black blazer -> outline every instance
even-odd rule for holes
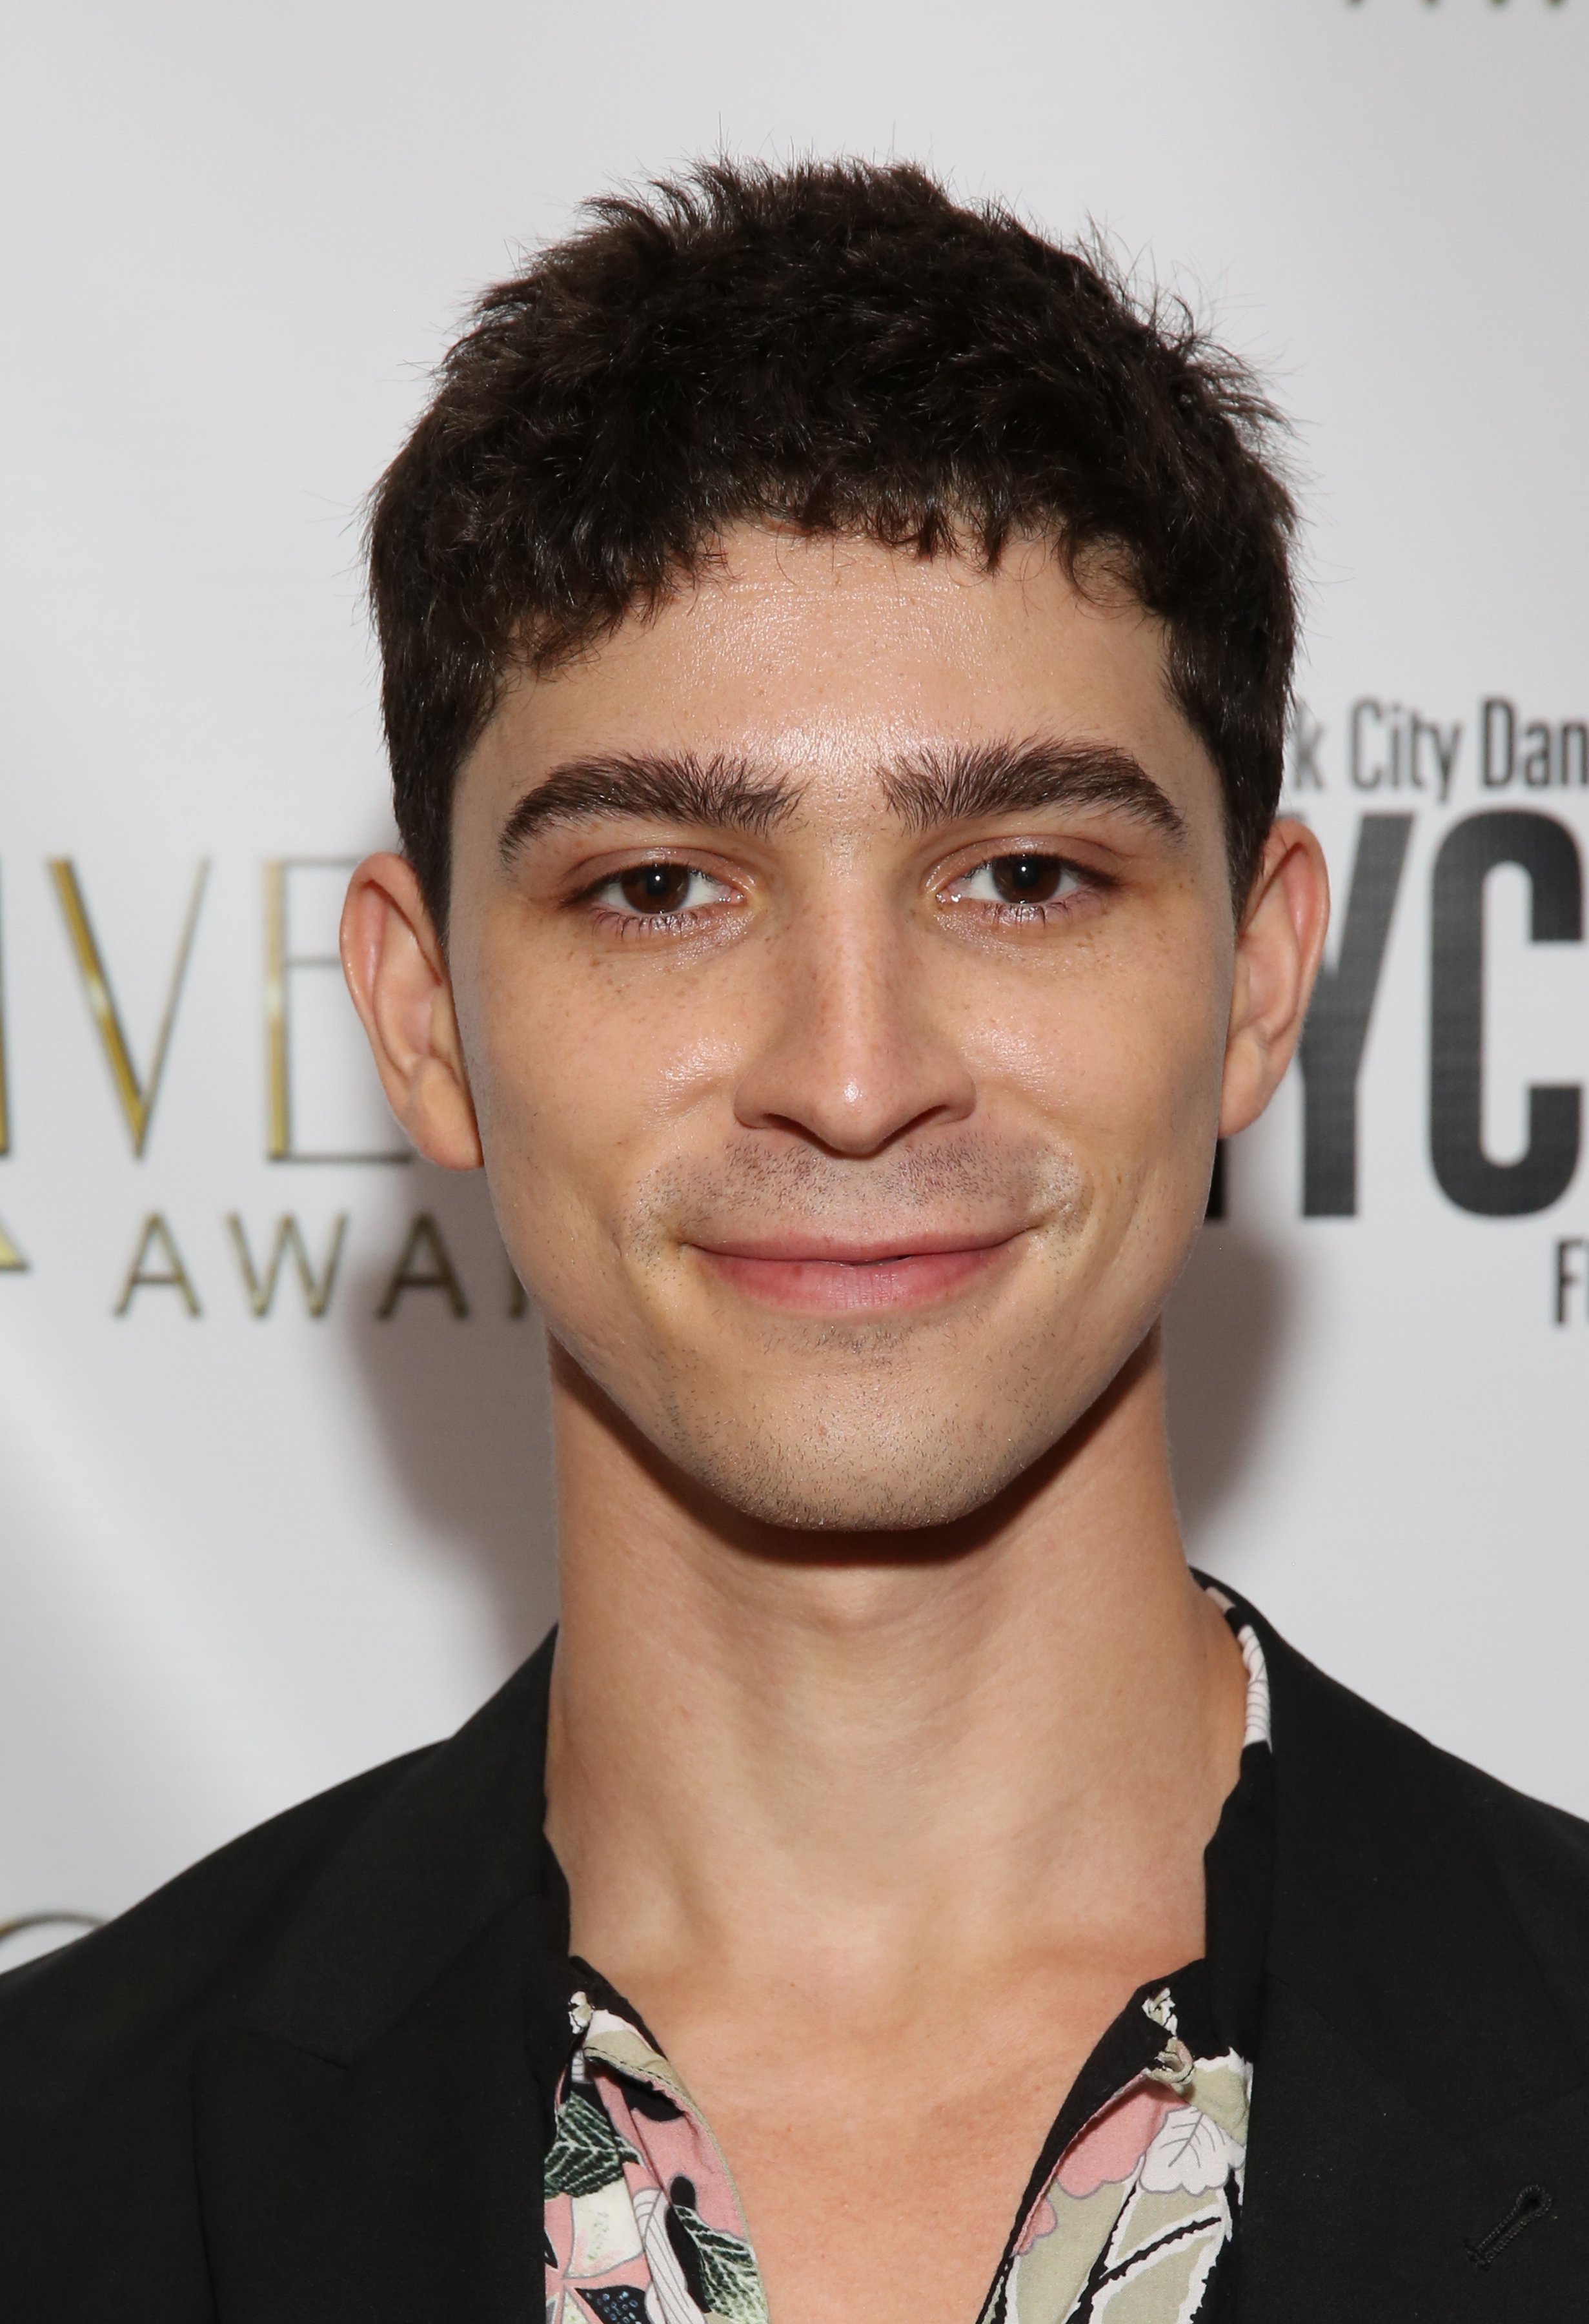
[[[225,1849],[99,1932],[0,1980],[0,2313],[8,2324],[526,2324],[542,2312],[542,2153],[553,2087],[569,2043],[558,1976],[566,1941],[561,1882],[540,1828],[549,1642],[456,1737],[315,1799]],[[1442,1753],[1325,1678],[1259,1621],[1272,1682],[1276,1789],[1274,1889],[1235,2306],[1244,2324],[1460,2324],[1466,2319],[1555,2324],[1589,2308],[1589,1825],[1526,1799]]]

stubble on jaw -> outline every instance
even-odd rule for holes
[[[599,1388],[670,1464],[742,1518],[797,1534],[886,1533],[945,1526],[987,1505],[1047,1450],[1074,1416],[1052,1410],[1056,1381],[1038,1346],[989,1341],[986,1297],[977,1295],[907,1314],[827,1317],[741,1310],[721,1354],[657,1328],[669,1303],[664,1296],[646,1333],[623,1336],[631,1353],[643,1339],[649,1378],[626,1381],[601,1363]],[[820,1229],[857,1235],[962,1227],[1031,1232],[1043,1247],[1034,1257],[1052,1281],[1058,1338],[1064,1256],[1080,1243],[1093,1207],[1093,1184],[1070,1152],[1042,1139],[997,1139],[969,1130],[858,1162],[796,1143],[777,1148],[750,1139],[696,1166],[673,1158],[640,1183],[620,1230],[624,1263],[664,1291],[693,1240]],[[559,1334],[566,1353],[584,1370],[581,1351]]]

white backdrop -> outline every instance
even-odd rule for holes
[[[108,1913],[253,1820],[464,1717],[551,1618],[549,1494],[535,1321],[515,1314],[482,1188],[388,1160],[310,1160],[390,1144],[326,950],[343,860],[387,834],[372,661],[358,605],[357,503],[409,423],[466,298],[599,188],[711,149],[905,153],[1069,231],[1090,216],[1199,298],[1296,413],[1309,518],[1310,635],[1292,788],[1327,840],[1343,905],[1360,844],[1371,865],[1314,1050],[1313,1216],[1305,1216],[1300,1084],[1228,1159],[1228,1218],[1207,1230],[1173,1318],[1178,1453],[1193,1546],[1328,1667],[1436,1737],[1531,1789],[1589,1812],[1589,1568],[1582,1417],[1589,1370],[1589,1195],[1567,1100],[1525,1155],[1530,1085],[1589,1082],[1589,964],[1573,886],[1588,832],[1584,263],[1589,0],[826,0],[547,5],[544,0],[11,0],[0,42],[4,300],[0,908],[6,1145],[0,1169],[0,1919],[52,1907]],[[1446,835],[1500,809],[1535,817],[1500,835],[1534,870],[1484,868],[1471,829],[1434,870]],[[1444,1191],[1431,1163],[1431,1005],[1440,1028]],[[309,1292],[288,1246],[266,1314],[268,1258],[282,1218],[299,1222]],[[1342,1137],[1364,1006],[1372,995],[1351,1150]]]

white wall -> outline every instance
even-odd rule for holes
[[[387,831],[372,661],[358,606],[357,504],[409,424],[465,300],[596,189],[711,149],[909,153],[1069,231],[1090,215],[1212,307],[1227,337],[1265,363],[1297,420],[1310,519],[1311,643],[1303,684],[1320,788],[1300,788],[1345,891],[1364,812],[1414,816],[1361,1080],[1356,1216],[1301,1217],[1299,1091],[1230,1157],[1229,1220],[1208,1230],[1176,1311],[1177,1432],[1194,1546],[1320,1660],[1435,1736],[1530,1788],[1589,1812],[1584,1401],[1589,1380],[1589,1293],[1554,1322],[1558,1243],[1589,1234],[1584,1171],[1543,1211],[1473,1216],[1439,1191],[1428,1161],[1430,876],[1444,834],[1474,812],[1522,807],[1589,840],[1589,788],[1483,788],[1474,727],[1483,696],[1510,697],[1523,722],[1587,719],[1583,137],[1589,0],[1062,0],[630,5],[277,0],[268,11],[195,0],[13,0],[0,39],[4,312],[0,891],[10,1150],[0,1161],[0,1222],[29,1265],[0,1275],[0,1917],[54,1906],[109,1912],[250,1821],[464,1716],[550,1618],[549,1506],[534,1320],[514,1318],[482,1186],[392,1164],[270,1161],[262,898],[267,861],[353,856]],[[1523,874],[1489,881],[1484,1121],[1493,1158],[1521,1151],[1527,1084],[1589,1081],[1589,947],[1529,942]],[[136,1157],[45,859],[74,863],[138,1071],[146,1074],[199,860],[212,863],[144,1151]],[[333,977],[307,968],[290,977],[299,1143],[360,1148],[389,1139]],[[1461,728],[1448,794],[1352,783],[1350,706],[1367,699]],[[289,1263],[268,1318],[252,1316],[225,1217],[234,1213],[259,1258],[281,1214],[299,1219],[316,1265],[347,1219],[327,1314],[310,1319]],[[417,1213],[437,1219],[472,1307],[410,1290],[387,1322],[372,1313]],[[203,1312],[154,1286],[113,1314],[148,1216],[166,1220]],[[325,943],[336,881],[290,874],[290,947]]]

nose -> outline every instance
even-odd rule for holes
[[[764,965],[768,989],[764,1036],[751,1048],[735,1090],[735,1115],[745,1128],[790,1132],[842,1156],[860,1157],[877,1153],[912,1130],[965,1120],[974,1109],[975,1082],[965,1058],[933,1004],[932,986],[906,929],[881,905],[868,910],[835,905],[824,909],[808,908],[768,945]]]

